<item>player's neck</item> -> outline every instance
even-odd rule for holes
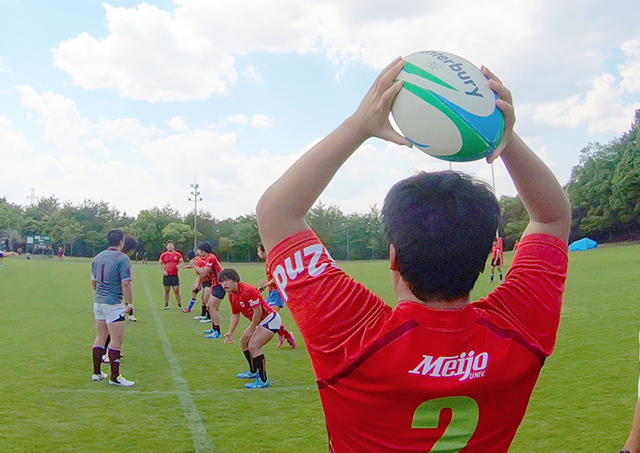
[[[431,300],[425,301],[420,299],[414,295],[409,286],[402,278],[397,271],[392,271],[393,277],[394,290],[398,301],[410,301],[419,303],[433,309],[440,310],[459,310],[464,308],[469,303],[470,299],[468,295],[464,297],[452,300]]]

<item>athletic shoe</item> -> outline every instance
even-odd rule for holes
[[[254,382],[245,384],[245,387],[249,389],[257,389],[270,387],[270,381],[267,379],[266,381],[262,381],[259,376],[257,377]]]
[[[284,333],[280,332],[278,332],[278,342],[277,347],[278,349],[281,348],[285,340]]]
[[[208,318],[203,318],[199,321],[202,323],[211,323],[211,320]]]
[[[187,308],[183,308],[183,313],[189,313],[191,310]]]
[[[211,329],[205,330],[204,329],[203,333],[207,334],[211,334],[215,331],[214,330],[212,327]]]
[[[287,341],[290,345],[292,349],[295,349],[296,347],[296,342],[293,333],[289,332],[288,338],[286,338]]]
[[[258,378],[259,374],[260,373],[256,372],[247,371],[242,373],[237,374],[237,377],[241,379],[253,379]]]
[[[215,331],[208,335],[205,335],[205,338],[212,339],[216,339],[221,337],[221,334],[219,332]]]
[[[106,373],[102,372],[99,374],[92,374],[91,380],[95,382],[100,381],[101,381],[107,378],[108,376]]]
[[[109,354],[104,354],[102,357],[102,362],[105,363],[109,363],[110,361],[108,355]]]
[[[129,381],[126,379],[121,375],[119,375],[117,379],[118,380],[109,379],[109,384],[112,385],[120,386],[125,387],[130,387],[136,384],[135,383],[134,381]]]
[[[205,319],[201,316],[194,316],[193,319],[198,320]]]
[[[131,314],[128,318],[128,320],[132,322],[136,322],[138,320],[132,315]]]
[[[171,308],[168,306],[164,306],[164,310],[168,310]]]

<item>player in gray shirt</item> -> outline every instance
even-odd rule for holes
[[[108,335],[111,340],[109,346],[108,353],[111,369],[109,384],[127,387],[133,386],[135,383],[124,378],[119,372],[120,358],[120,351],[124,335],[125,325],[125,316],[127,312],[131,313],[133,308],[133,295],[131,281],[131,263],[129,257],[122,252],[124,244],[124,232],[119,229],[110,230],[107,236],[108,248],[97,255],[92,262],[92,274],[91,281],[94,294],[94,310],[96,330],[96,337],[92,352],[94,369],[92,377],[92,381],[98,381],[108,378],[101,370],[102,357],[105,352],[105,343]],[[122,304],[123,297],[126,302],[126,306]]]

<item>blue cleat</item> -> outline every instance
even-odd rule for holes
[[[215,331],[214,330],[212,327],[211,329],[205,330],[204,329],[203,333],[207,334],[211,334]]]
[[[242,373],[237,374],[237,377],[243,379],[254,379],[258,377],[260,373],[256,372],[247,371]]]
[[[221,337],[221,335],[219,332],[215,331],[213,331],[213,332],[207,335],[205,335],[205,338],[212,339],[216,339]]]
[[[270,387],[270,381],[267,379],[266,381],[262,381],[259,377],[257,377],[254,382],[246,384],[245,385],[246,388],[251,389],[257,389]]]

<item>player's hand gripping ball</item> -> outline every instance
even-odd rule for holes
[[[472,161],[487,157],[500,143],[504,130],[504,115],[496,106],[497,95],[489,87],[487,78],[478,68],[468,61],[453,54],[436,51],[423,51],[414,53],[404,58],[404,67],[396,79],[403,81],[403,87],[396,97],[392,106],[392,115],[401,132],[418,148],[429,155],[448,161]]]

